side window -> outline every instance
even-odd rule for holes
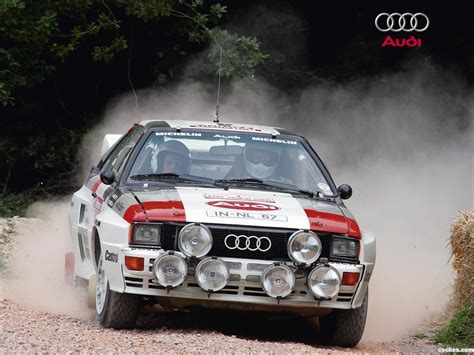
[[[102,166],[102,170],[111,169],[116,175],[125,159],[126,158],[141,136],[143,132],[143,129],[137,127],[130,132],[120,141],[107,158]]]

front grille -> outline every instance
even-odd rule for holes
[[[297,230],[274,229],[251,227],[240,228],[238,227],[214,226],[210,228],[212,233],[214,242],[210,254],[218,256],[250,259],[269,260],[289,260],[287,252],[287,245],[289,237]],[[268,251],[262,251],[258,250],[254,251],[234,249],[228,249],[224,242],[225,239],[229,234],[261,237],[266,237],[270,239],[272,244]],[[329,247],[328,238],[324,238],[324,236],[320,236],[323,241],[323,255],[329,255]],[[250,248],[256,249],[255,239],[252,238]],[[266,246],[262,244],[262,248],[266,250]]]
[[[289,237],[297,230],[287,229],[281,229],[219,225],[206,225],[211,231],[213,238],[213,246],[208,255],[213,256],[250,259],[269,260],[279,260],[286,261],[290,260],[287,253],[287,244]],[[230,234],[263,237],[268,237],[272,242],[271,248],[267,251],[256,251],[233,249],[228,249],[224,243],[225,238]],[[162,247],[166,250],[178,250],[177,243],[177,237],[181,228],[186,224],[176,223],[164,223],[162,231]],[[331,234],[318,233],[323,245],[321,257],[329,258],[331,238]],[[255,243],[250,246],[255,249]]]

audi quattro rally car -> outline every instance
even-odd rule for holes
[[[349,184],[336,187],[328,171],[306,139],[278,128],[241,124],[183,121],[143,121],[133,126],[125,135],[106,135],[103,142],[101,160],[91,170],[83,186],[72,197],[70,219],[73,250],[66,259],[76,282],[87,281],[95,294],[95,306],[98,320],[106,327],[127,328],[134,326],[140,304],[154,301],[165,307],[180,308],[203,306],[233,309],[287,311],[319,317],[322,333],[327,341],[338,345],[355,346],[362,336],[367,312],[368,285],[375,261],[375,237],[361,229],[342,201],[353,194]]]

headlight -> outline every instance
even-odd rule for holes
[[[199,258],[204,256],[211,250],[213,241],[211,232],[205,225],[192,223],[187,225],[182,228],[179,234],[178,241],[178,245],[180,250],[187,256],[191,257],[191,256]]]
[[[138,223],[134,224],[133,231],[133,242],[137,244],[147,244],[160,245],[161,228],[161,224],[145,223]]]
[[[158,257],[154,263],[153,268],[153,273],[159,284],[165,287],[174,287],[178,286],[183,283],[187,276],[187,265],[184,259],[180,256],[176,254],[163,254]]]
[[[264,270],[261,277],[261,281],[263,290],[270,296],[276,298],[283,298],[289,295],[292,291],[295,285],[295,277],[293,272],[288,266],[284,265],[271,265]]]
[[[328,266],[319,266],[312,270],[308,277],[308,287],[311,293],[315,297],[319,299],[330,299],[336,295],[339,291],[341,283],[341,279],[339,274],[337,270],[332,267]]]
[[[318,236],[314,232],[308,231],[298,231],[292,234],[288,242],[288,254],[290,258],[294,261],[298,263],[305,264],[310,264],[314,262],[318,259],[321,254],[322,249],[322,245],[321,241]]]
[[[333,238],[332,245],[332,249],[331,254],[335,256],[340,256],[357,257],[358,253],[358,248],[357,241],[349,239],[341,238]]]
[[[225,263],[221,259],[209,257],[201,261],[197,266],[195,270],[195,274],[196,280],[200,287],[206,291],[211,291],[215,292],[220,290],[225,287],[229,279],[229,272]]]

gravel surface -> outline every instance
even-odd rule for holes
[[[317,326],[309,319],[289,317],[270,318],[251,313],[219,311],[165,312],[157,306],[147,306],[142,309],[135,330],[120,330],[104,329],[95,321],[94,312],[85,306],[85,290],[81,289],[73,290],[82,304],[78,305],[76,300],[75,311],[53,310],[44,311],[44,308],[27,302],[6,292],[15,280],[4,271],[0,276],[0,354],[15,352],[75,352],[82,353],[101,352],[196,352],[293,353],[388,352],[437,352],[437,346],[432,344],[429,338],[439,327],[440,322],[421,327],[416,337],[408,337],[400,341],[388,342],[373,342],[363,341],[355,348],[325,347],[318,338]],[[8,243],[0,243],[0,257],[4,258],[11,249],[12,238],[8,237]],[[57,298],[53,303],[67,297],[66,290],[59,289],[49,294]],[[0,219],[0,226],[25,225],[29,222],[23,218],[7,225],[7,221]]]
[[[304,320],[284,319],[263,319],[247,314],[234,314],[211,312],[164,312],[153,309],[145,309],[146,314],[141,315],[136,330],[119,330],[105,329],[96,323],[94,319],[82,320],[72,317],[36,311],[4,299],[0,299],[0,353],[21,352],[103,352],[248,352],[294,353],[321,352],[327,353],[353,352],[436,352],[437,347],[425,339],[412,338],[396,342],[362,342],[355,348],[326,347],[317,342],[317,332],[312,332]]]

